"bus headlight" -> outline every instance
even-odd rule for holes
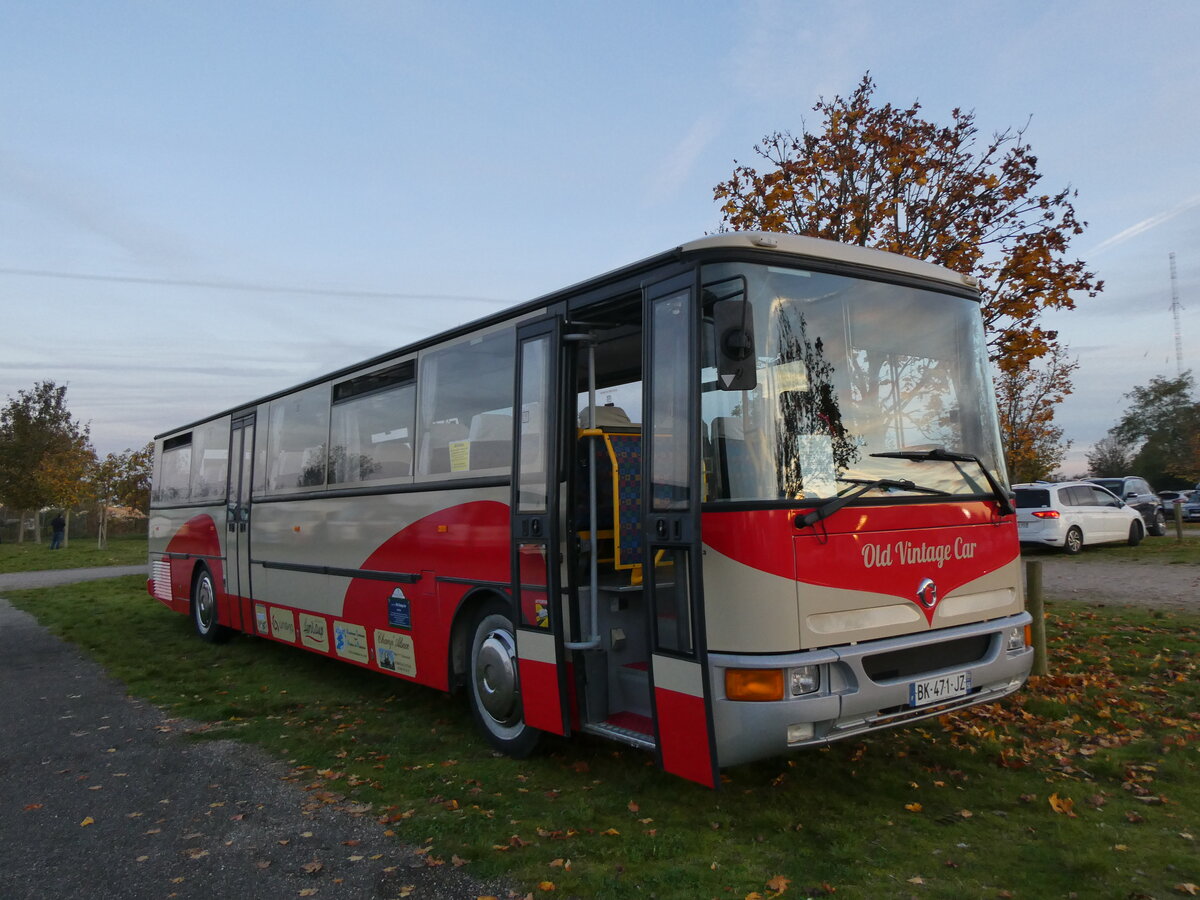
[[[1008,629],[1007,638],[1007,651],[1014,651],[1023,649],[1027,643],[1026,629],[1019,626],[1015,626]]]
[[[815,692],[820,688],[820,670],[818,666],[812,665],[799,666],[789,670],[789,680],[791,695],[798,696]]]
[[[725,695],[730,700],[754,702],[779,701],[788,696],[795,697],[816,692],[820,686],[820,668],[814,664],[785,669],[759,669],[725,668]]]

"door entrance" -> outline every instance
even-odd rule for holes
[[[698,574],[699,517],[695,337],[692,278],[688,276],[601,308],[586,310],[589,334],[577,353],[575,421],[564,430],[570,436],[567,537],[571,631],[564,647],[572,651],[583,730],[657,752],[664,769],[707,785],[715,784]]]
[[[227,571],[225,579],[227,593],[238,598],[234,606],[241,630],[245,631],[251,618],[247,612],[252,595],[250,567],[250,533],[252,469],[255,427],[255,415],[251,413],[232,420],[229,456],[229,487],[227,495],[226,544]]]

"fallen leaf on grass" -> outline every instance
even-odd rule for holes
[[[920,876],[915,876],[907,880],[908,883],[916,885],[921,885],[925,884],[925,880]]]
[[[777,896],[783,893],[787,890],[791,880],[781,875],[777,875],[770,879],[766,884],[767,888]]]
[[[904,808],[911,812],[918,813],[923,810],[923,806],[918,802],[911,803],[905,804]]]
[[[1065,797],[1060,799],[1056,792],[1049,797],[1049,803],[1052,809],[1055,813],[1064,814],[1072,818],[1077,817],[1073,811],[1074,801],[1070,798]]]
[[[1200,894],[1200,887],[1193,883],[1181,883],[1174,885],[1173,889],[1178,892],[1190,896],[1195,896]]]

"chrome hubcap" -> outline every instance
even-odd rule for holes
[[[203,631],[207,632],[212,627],[215,608],[214,599],[210,582],[206,579],[202,579],[200,583],[196,603],[196,611],[197,621]]]
[[[474,667],[474,681],[480,704],[494,720],[502,724],[511,724],[515,721],[518,707],[518,685],[515,641],[512,635],[504,631],[495,630],[488,633],[479,646]]]

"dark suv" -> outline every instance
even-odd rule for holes
[[[1161,500],[1145,479],[1135,476],[1100,478],[1088,479],[1092,483],[1097,484],[1107,489],[1139,512],[1146,526],[1147,534],[1161,537],[1167,533],[1166,517]]]

